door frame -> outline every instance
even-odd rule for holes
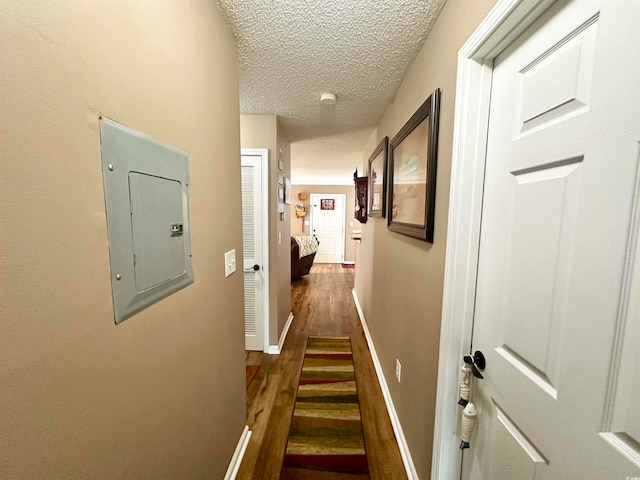
[[[325,196],[332,197],[341,197],[342,201],[341,218],[341,228],[342,232],[341,239],[342,257],[340,263],[344,263],[346,247],[346,194],[336,193],[310,193],[309,197],[311,214],[309,229],[312,236],[313,234],[314,219],[313,208],[313,200],[314,196],[317,197]]]
[[[241,155],[253,156],[257,156],[261,157],[261,178],[262,180],[261,211],[263,219],[261,237],[262,235],[262,249],[263,249],[261,270],[262,268],[263,284],[263,352],[268,354],[270,345],[269,338],[269,326],[270,322],[269,309],[269,245],[269,167],[269,149],[241,148]]]
[[[461,455],[457,428],[459,411],[456,401],[459,373],[462,357],[470,352],[471,346],[482,209],[486,147],[489,119],[490,97],[494,58],[557,0],[499,0],[458,52],[451,183],[444,282],[434,438],[431,479],[459,479],[461,474]]]

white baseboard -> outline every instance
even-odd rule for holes
[[[281,334],[278,346],[279,351],[281,352],[289,330],[291,325],[294,318],[294,316],[292,312],[290,312],[289,316]]]
[[[233,455],[229,466],[224,478],[224,480],[233,480],[235,479],[243,458],[245,452],[249,442],[252,432],[250,431],[248,426],[245,426],[236,448]]]
[[[392,400],[390,392],[370,333],[363,314],[355,289],[352,289],[352,293],[358,313],[372,357],[373,362],[383,395],[395,435],[406,472],[409,480],[419,480],[408,446],[405,436]]]
[[[285,340],[294,317],[293,313],[290,313],[286,323],[281,334],[278,345],[270,345],[266,353],[271,354],[280,354],[282,350]]]
[[[346,264],[355,265],[355,261],[343,261],[342,264]]]

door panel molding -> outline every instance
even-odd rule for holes
[[[503,410],[498,404],[494,402],[496,413],[496,417],[499,422],[530,459],[534,463],[548,464],[548,461],[535,445],[533,445],[529,439]]]
[[[619,303],[615,337],[604,412],[601,436],[611,446],[640,469],[640,424],[634,399],[638,398],[640,391],[640,375],[637,370],[637,362],[640,357],[637,348],[640,337],[640,325],[630,320],[640,318],[640,232],[640,144],[638,144],[636,185],[625,258],[625,268],[623,279],[622,293]]]

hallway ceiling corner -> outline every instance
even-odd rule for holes
[[[290,142],[311,139],[375,127],[394,96],[412,62],[422,46],[446,0],[288,0],[284,1],[260,0],[216,0],[238,42],[240,65],[240,106],[242,114],[277,114]],[[328,106],[320,104],[320,94],[331,91],[337,95],[337,104]]]

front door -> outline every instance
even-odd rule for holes
[[[487,359],[485,379],[476,381],[473,399],[478,409],[478,423],[470,450],[464,452],[462,479],[507,480],[624,479],[640,477],[640,347],[640,256],[637,252],[640,224],[639,156],[640,120],[640,3],[633,0],[559,0],[500,54],[494,62],[472,351],[481,350]]]
[[[245,319],[245,350],[253,350],[262,351],[264,347],[264,308],[265,282],[263,256],[263,222],[262,193],[262,155],[249,155],[243,153],[241,160],[242,200],[243,248],[243,260]]]
[[[317,263],[340,263],[344,261],[345,217],[345,194],[311,194],[311,228],[312,234],[316,236],[319,242],[319,247],[314,262]]]

